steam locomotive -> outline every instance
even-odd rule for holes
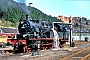
[[[51,49],[55,47],[62,47],[64,43],[68,41],[69,39],[69,30],[68,32],[67,27],[62,24],[58,23],[53,23],[51,24],[45,21],[41,20],[30,20],[26,18],[26,20],[20,20],[20,22],[18,26],[18,30],[20,34],[17,34],[16,37],[18,38],[14,39],[11,39],[11,44],[15,45],[14,46],[14,51],[18,50],[20,53],[21,49],[23,52],[30,51],[37,51],[38,49],[42,50],[40,49]],[[17,43],[19,44],[16,44]]]

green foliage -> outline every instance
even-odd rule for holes
[[[12,23],[11,27],[12,25],[12,27],[16,27],[19,26],[15,24],[20,22],[19,21],[22,15],[25,19],[25,13],[18,8],[8,8],[8,10],[7,11],[3,13],[3,18],[7,21],[13,22]]]
[[[13,24],[9,21],[7,21],[3,19],[1,20],[0,21],[0,26],[9,27],[13,27],[11,25]]]

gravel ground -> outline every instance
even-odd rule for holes
[[[33,54],[29,53],[31,54],[16,54],[11,56],[7,56],[0,58],[0,60],[57,60],[62,57],[67,56],[69,54],[71,54],[69,50],[68,52],[66,51],[57,50],[59,51],[53,51],[47,50],[49,51],[40,51],[40,56],[30,56]],[[46,54],[46,52],[47,52],[47,53]]]
[[[77,46],[82,47],[83,48],[90,45],[90,44],[86,44],[87,42],[76,42],[76,47],[70,47],[67,45],[64,48],[61,48],[60,50],[58,50],[57,51],[56,50],[55,51],[54,50],[52,51],[52,50],[45,50],[45,51],[40,51],[40,55],[39,56],[31,56],[32,54],[31,53],[27,53],[27,54],[15,54],[11,56],[5,56],[5,57],[1,57],[0,60],[60,60],[60,58],[62,58],[78,51],[78,50],[80,50],[81,48],[78,49]],[[81,44],[84,44],[84,45],[81,45]],[[80,46],[79,46],[80,45]]]

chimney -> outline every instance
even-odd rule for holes
[[[26,20],[31,20],[28,18],[30,18],[28,14],[26,14]]]

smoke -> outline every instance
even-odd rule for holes
[[[21,7],[19,8],[25,12],[25,13],[30,15],[31,14],[27,7],[25,3],[26,3],[26,0],[13,0],[19,3],[18,6]],[[23,3],[23,4],[22,5],[22,3]]]

